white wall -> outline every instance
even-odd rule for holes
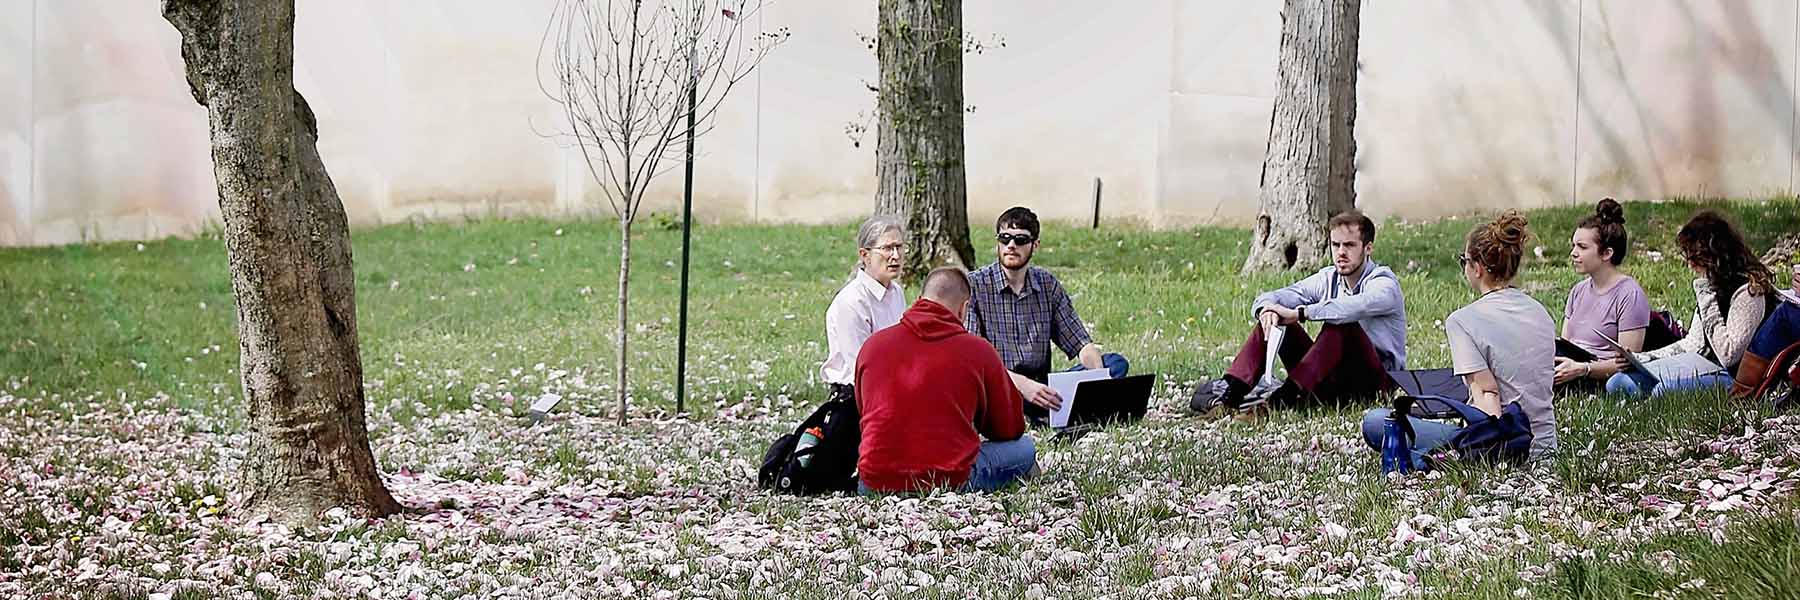
[[[1499,3],[1400,3],[1364,1],[1357,131],[1359,201],[1372,214],[1426,217],[1486,208],[1684,195],[1751,196],[1793,191],[1796,171],[1796,2],[1772,0],[1718,3],[1695,0],[1534,0]],[[1105,213],[1158,223],[1240,222],[1253,214],[1275,76],[1280,1],[1150,0],[1127,3],[998,0],[965,3],[965,28],[982,39],[998,34],[1007,45],[965,59],[966,137],[971,217],[978,224],[1016,203],[1052,218],[1086,219],[1095,176],[1104,178]],[[535,83],[535,53],[551,2],[311,0],[298,4],[296,84],[320,116],[321,152],[353,219],[365,223],[497,213],[558,215],[606,210],[577,157],[536,133],[555,127],[555,112]],[[153,3],[88,0],[0,0],[0,245],[140,238],[192,232],[217,216],[204,113],[186,92],[176,35]],[[788,28],[793,36],[732,97],[700,147],[696,207],[706,219],[816,222],[852,219],[872,206],[874,132],[853,148],[844,126],[874,108],[875,59],[857,36],[874,32],[875,1],[776,0],[762,16],[762,29]],[[652,209],[674,210],[680,202],[681,171],[674,169],[653,189]]]

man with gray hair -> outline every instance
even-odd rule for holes
[[[878,332],[868,339],[857,359],[854,388],[861,417],[861,444],[858,468],[864,492],[915,492],[938,488],[991,492],[1028,477],[1037,470],[1035,442],[1026,435],[1021,398],[994,346],[964,329],[961,318],[972,296],[967,274],[954,266],[934,269],[925,279],[922,297],[907,310],[898,325]]]

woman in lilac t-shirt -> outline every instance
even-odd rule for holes
[[[1565,309],[1562,337],[1566,343],[1558,343],[1555,384],[1560,388],[1595,389],[1625,365],[1606,338],[1616,340],[1630,352],[1642,351],[1646,330],[1650,323],[1650,309],[1646,294],[1637,281],[1618,269],[1629,250],[1622,205],[1608,197],[1596,205],[1595,212],[1582,220],[1572,236],[1570,258],[1575,271],[1587,276],[1570,290]]]

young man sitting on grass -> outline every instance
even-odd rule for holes
[[[1040,244],[1038,216],[1025,207],[1013,207],[1000,215],[996,223],[997,261],[974,272],[971,276],[974,297],[964,318],[972,332],[988,340],[998,351],[1026,404],[1024,411],[1030,418],[1043,420],[1065,400],[1047,382],[1051,367],[1051,344],[1079,362],[1073,370],[1106,368],[1112,378],[1126,376],[1130,363],[1118,353],[1102,353],[1099,344],[1095,344],[1075,310],[1069,294],[1047,270],[1029,265]]]
[[[972,295],[966,273],[948,266],[933,270],[925,279],[921,298],[903,315],[898,325],[879,331],[865,342],[856,361],[854,389],[860,414],[861,440],[858,468],[863,493],[919,492],[938,488],[990,492],[1031,476],[1037,470],[1034,440],[1025,436],[1022,401],[994,347],[965,330],[960,318]]]
[[[1189,405],[1196,412],[1214,417],[1233,412],[1249,415],[1273,405],[1295,404],[1303,400],[1332,401],[1366,398],[1393,386],[1386,371],[1406,369],[1406,320],[1403,295],[1396,274],[1371,260],[1376,227],[1369,218],[1355,211],[1334,216],[1327,225],[1334,264],[1288,287],[1264,293],[1254,300],[1252,314],[1258,322],[1224,377],[1202,384]],[[1302,324],[1314,320],[1324,323],[1317,341],[1310,339]],[[1286,383],[1273,376],[1277,356],[1289,369]]]

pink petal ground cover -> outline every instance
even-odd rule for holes
[[[1096,435],[1045,452],[1046,477],[1019,490],[994,495],[798,498],[767,495],[753,484],[763,444],[797,416],[793,410],[739,403],[706,421],[642,420],[621,430],[608,418],[565,413],[530,429],[511,413],[478,408],[400,422],[381,410],[370,416],[375,452],[407,514],[371,521],[335,510],[304,531],[250,518],[235,485],[245,439],[226,423],[173,408],[167,397],[54,399],[0,396],[0,597],[559,598],[910,597],[927,591],[942,597],[1000,597],[1411,594],[1446,591],[1500,573],[1526,585],[1546,577],[1560,558],[1591,554],[1596,546],[1628,547],[1664,534],[1701,532],[1722,541],[1733,521],[1778,510],[1800,479],[1800,416],[1771,417],[1722,435],[1619,444],[1604,450],[1608,461],[1645,467],[1621,483],[1573,490],[1545,470],[1506,469],[1383,479],[1351,423],[1322,419],[1278,421],[1251,428],[1153,414],[1145,424]],[[1653,563],[1677,570],[1680,556],[1650,556]]]

